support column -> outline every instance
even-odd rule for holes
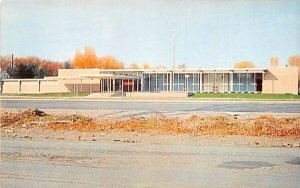
[[[172,81],[173,92],[175,92],[175,70],[174,68],[172,76],[172,79],[173,83]]]
[[[19,93],[21,93],[21,86],[22,88],[21,84],[22,84],[21,80],[18,81],[19,85]]]
[[[100,84],[99,87],[99,93],[102,93],[102,81],[103,80],[99,79]]]
[[[142,73],[141,80],[141,92],[145,91],[144,90],[144,75]]]
[[[132,92],[134,92],[134,88],[135,84],[134,83],[134,79],[132,79]]]
[[[169,73],[167,73],[167,91],[170,91],[170,86],[169,77]]]
[[[208,79],[207,84],[207,88],[208,86],[207,92],[210,92],[210,87],[209,89],[210,85],[209,82],[210,84],[210,73],[206,74],[208,75],[207,81]]]
[[[195,74],[193,72],[192,77],[193,75],[192,84],[192,89],[194,93],[195,91],[194,83],[195,85],[194,80]]]
[[[41,82],[42,81],[38,80],[38,90],[39,94],[41,90]],[[57,81],[57,83],[58,83],[58,82]]]
[[[157,82],[158,84],[157,79],[157,74],[156,72],[156,76],[155,80],[156,78],[155,91],[157,92],[158,91]]]
[[[184,92],[187,92],[187,83],[186,85],[187,81],[186,74],[184,76],[185,83],[184,81]]]
[[[168,89],[169,87],[169,91],[173,92],[173,84],[172,73],[170,73],[166,74],[168,75],[168,87],[169,85]],[[169,76],[169,74],[170,74],[170,75]]]
[[[99,89],[99,93],[102,93],[102,81],[103,80],[99,79],[100,85]]]
[[[3,92],[3,83],[4,83],[0,77],[0,94],[4,93]]]
[[[172,81],[171,83],[172,87],[172,92],[175,92],[175,72],[172,72],[172,75],[170,75],[172,78],[171,77]]]
[[[254,88],[253,87],[254,92],[257,92],[256,77],[256,73],[254,73],[254,79],[253,86]]]
[[[177,89],[179,93],[180,89],[180,85],[179,87],[180,80],[180,77],[178,72],[177,79]]]
[[[186,92],[187,88],[186,84],[187,82],[186,73],[184,73],[184,92]]]
[[[232,72],[228,75],[230,75],[230,92],[233,92],[233,72]]]
[[[262,74],[262,94],[263,92],[263,87],[264,83],[263,85],[264,81],[265,76],[263,72]]]
[[[112,88],[112,79],[110,77],[109,82],[109,90],[111,94]]]
[[[149,76],[148,83],[149,81],[148,86],[148,90],[150,93],[151,86],[150,88],[151,80],[151,74],[149,72],[148,76],[149,74],[148,78]]]
[[[101,83],[101,79],[99,79],[99,93],[101,93],[101,89],[102,85]]]
[[[110,92],[112,92],[113,91],[112,86],[112,79],[110,77]]]
[[[109,93],[109,79],[106,79],[106,85],[107,93]]]
[[[122,96],[123,98],[124,86],[124,78],[122,78]]]
[[[240,89],[240,73],[238,73],[239,78],[238,76],[239,80],[238,78],[239,82],[238,84],[239,88],[239,92],[241,92]]]
[[[162,82],[162,86],[163,90],[163,92],[165,87],[164,78],[164,73],[162,73],[163,78]]]
[[[112,80],[114,79],[110,78],[110,83],[109,81],[110,86],[109,91],[110,89],[110,93],[113,93],[112,83],[113,81]],[[109,95],[110,97],[112,96],[110,95]]]
[[[76,82],[76,95],[78,95],[79,89],[78,90],[79,86],[79,85],[77,81],[79,80],[77,78],[75,82]]]
[[[104,91],[105,87],[105,81],[106,80],[102,79],[102,93],[106,92]]]
[[[0,79],[0,85],[1,89],[0,87],[1,93],[0,91],[1,95],[3,93],[3,89],[4,81],[2,81],[1,77]]]
[[[216,84],[216,73],[214,73],[214,81],[213,88],[213,92],[216,92],[216,87],[217,89]]]
[[[246,73],[246,92],[248,92],[248,73]]]
[[[225,93],[225,77],[224,79],[225,74],[223,73],[222,77],[223,87],[223,93]]]
[[[113,92],[115,92],[115,79],[113,79]]]
[[[197,75],[200,77],[198,78],[199,80],[198,84],[199,82],[199,91],[202,92],[203,92],[202,89],[202,73],[201,72]]]

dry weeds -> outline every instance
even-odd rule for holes
[[[151,132],[167,134],[189,134],[198,136],[199,135],[234,135],[257,136],[280,137],[300,137],[300,118],[275,118],[270,115],[259,117],[253,120],[250,119],[246,121],[237,119],[232,116],[211,116],[201,117],[193,115],[188,118],[167,117],[156,115],[146,118],[135,118],[119,120],[97,120],[83,116],[75,115],[64,116],[62,115],[51,115],[39,113],[35,110],[27,110],[14,113],[9,113],[7,112],[1,113],[1,127],[21,128],[46,129],[57,131],[73,131],[96,132],[108,132],[112,131],[135,132]]]

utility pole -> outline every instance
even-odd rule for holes
[[[12,53],[11,60],[11,69],[13,69],[14,58]]]

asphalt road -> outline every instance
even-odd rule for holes
[[[171,112],[181,111],[188,112],[255,112],[278,113],[300,113],[300,102],[247,102],[243,101],[237,102],[229,102],[217,101],[213,102],[201,101],[197,101],[193,102],[189,101],[174,102],[154,101],[86,101],[55,100],[11,100],[1,99],[1,107],[11,109],[11,108],[18,109],[38,108],[39,109],[61,109],[84,110],[123,110],[148,111]]]
[[[111,143],[89,142],[43,141],[7,140],[1,140],[1,187],[116,187],[298,187],[300,180],[300,153],[298,148],[256,148],[195,146],[187,145],[150,145],[134,143]]]

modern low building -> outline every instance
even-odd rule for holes
[[[118,93],[128,93],[133,96],[141,95],[145,96],[150,93],[156,93],[156,95],[167,93],[183,93],[190,92],[194,93],[213,92],[227,93],[231,92],[252,93],[270,93],[283,94],[285,93],[298,94],[298,69],[293,67],[285,67],[283,68],[275,67],[264,69],[259,68],[239,69],[149,69],[58,69],[58,77],[47,77],[43,79],[2,79],[1,84],[1,93],[52,93],[63,92],[86,93],[99,93],[111,95]]]

